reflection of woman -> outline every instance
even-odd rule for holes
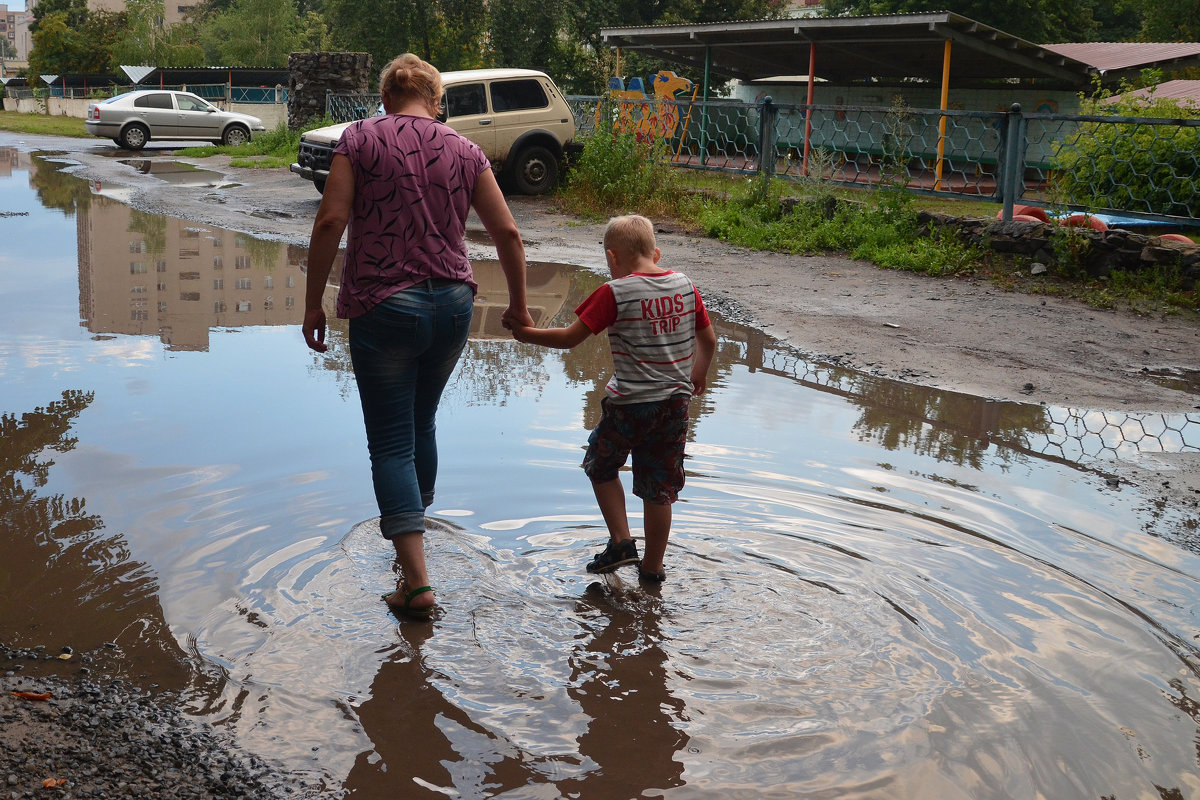
[[[384,598],[393,609],[412,616],[428,617],[434,604],[423,550],[424,510],[432,503],[437,467],[435,416],[440,396],[468,338],[475,287],[464,239],[465,221],[473,206],[495,244],[511,298],[502,320],[532,325],[526,306],[524,251],[521,238],[485,155],[476,145],[436,120],[443,94],[438,70],[410,53],[393,60],[380,75],[385,115],[350,124],[338,143],[311,237],[303,333],[310,349],[325,352],[326,320],[320,301],[344,230],[350,225],[336,314],[350,320],[350,351],[363,411],[382,533],[395,547],[402,577],[396,591]]]

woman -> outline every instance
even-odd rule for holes
[[[434,67],[409,53],[394,59],[381,73],[380,83],[385,115],[350,124],[337,145],[311,237],[303,333],[310,349],[325,352],[326,318],[320,302],[344,230],[350,225],[336,315],[350,320],[350,351],[361,401],[383,536],[393,543],[402,575],[395,591],[383,598],[393,610],[418,618],[430,617],[435,601],[426,566],[423,543],[425,509],[432,503],[437,467],[435,416],[440,397],[467,340],[476,288],[464,241],[465,220],[473,206],[496,246],[511,298],[503,322],[532,325],[526,303],[524,247],[486,156],[476,145],[436,120],[442,100],[441,76]]]

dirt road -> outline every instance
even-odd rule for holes
[[[980,281],[937,278],[884,270],[840,256],[803,257],[755,252],[663,229],[658,237],[665,264],[687,271],[712,304],[789,343],[813,358],[905,381],[999,399],[1090,409],[1200,414],[1200,322],[1192,318],[1140,316],[1129,312],[1092,309],[1074,301],[1004,292]],[[225,176],[223,188],[179,188],[119,163],[132,155],[101,141],[56,139],[39,146],[33,136],[24,144],[59,150],[80,163],[78,173],[140,208],[296,244],[306,244],[319,199],[312,185],[285,171],[233,169],[224,155],[189,161]],[[559,262],[602,268],[601,227],[557,213],[551,201],[515,197],[510,199],[531,260]],[[1132,480],[1172,482],[1171,497],[1193,502],[1200,494],[1200,454],[1186,454],[1134,465],[1120,465]],[[169,158],[166,152],[151,147],[136,157]],[[491,248],[473,243],[472,256],[488,257]]]

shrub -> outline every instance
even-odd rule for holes
[[[1125,99],[1111,105],[1101,105],[1102,96],[1085,104],[1085,111],[1108,113],[1130,118],[1146,118],[1146,122],[1082,123],[1070,140],[1061,144],[1056,166],[1058,170],[1057,188],[1069,203],[1079,206],[1200,218],[1200,127],[1184,125],[1178,121],[1200,119],[1196,109],[1183,107],[1168,99],[1155,99],[1152,91],[1144,98]]]

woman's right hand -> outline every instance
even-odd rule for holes
[[[326,315],[322,308],[306,310],[302,327],[305,340],[308,347],[317,352],[323,353],[327,351],[327,347],[325,343],[326,329]]]
[[[514,330],[518,327],[534,327],[534,322],[526,306],[522,305],[518,307],[510,305],[502,314],[501,321],[504,328],[510,330]]]

